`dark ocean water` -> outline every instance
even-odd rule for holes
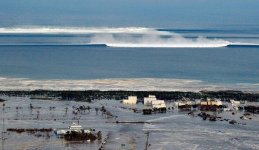
[[[232,48],[228,47],[218,48],[146,48],[121,48],[82,46],[0,46],[1,59],[0,60],[1,76],[20,78],[43,79],[92,79],[115,78],[166,78],[189,79],[193,79],[206,81],[214,83],[257,83],[259,80],[259,51],[257,47],[236,47]]]

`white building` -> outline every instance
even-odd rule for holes
[[[128,96],[128,99],[123,99],[123,104],[132,104],[130,105],[135,104],[137,103],[137,96]]]
[[[192,101],[191,100],[187,98],[183,98],[183,99],[176,102],[175,101],[175,106],[181,106],[192,105]]]
[[[230,100],[231,104],[233,108],[233,109],[237,111],[239,108],[241,104],[240,101]]]
[[[241,103],[239,102],[241,101],[230,100],[230,101],[232,105],[232,106],[239,107]]]
[[[166,105],[164,100],[153,100],[152,102],[151,100],[152,106],[152,108],[166,108]]]
[[[152,106],[152,101],[156,101],[157,99],[155,95],[149,95],[148,97],[144,97],[144,105],[147,106]]]

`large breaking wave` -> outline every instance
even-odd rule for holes
[[[28,28],[24,27],[22,28],[0,28],[0,33],[9,34],[93,34],[90,38],[89,42],[81,43],[79,44],[94,45],[99,45],[101,44],[112,47],[221,47],[226,46],[230,43],[224,40],[218,39],[208,39],[204,37],[200,37],[192,39],[185,38],[179,34],[174,33],[166,31],[160,31],[156,29],[150,28],[135,27],[121,28],[68,28],[46,27],[32,27]]]
[[[64,43],[56,43],[51,42],[51,44],[47,43],[35,43],[28,41],[23,42],[25,43],[3,43],[2,44],[0,40],[0,45],[84,45],[88,46],[91,45],[115,47],[152,47],[175,48],[212,48],[216,47],[237,46],[259,46],[259,43],[239,42],[232,42],[225,39],[219,38],[205,38],[207,37],[197,35],[196,37],[185,37],[181,34],[176,33],[173,31],[164,29],[164,30],[152,28],[138,27],[109,28],[105,27],[100,27],[96,28],[92,27],[39,27],[35,26],[33,27],[26,27],[0,28],[0,34],[36,34],[59,35],[63,34],[84,35],[89,35],[85,37],[81,36],[79,41],[75,40],[67,41]]]

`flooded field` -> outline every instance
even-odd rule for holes
[[[241,120],[240,118],[245,112],[239,111],[234,115],[230,112],[218,112],[217,116],[224,118],[237,120],[238,124],[231,124],[227,121],[213,121],[205,120],[195,115],[188,115],[188,111],[171,110],[164,113],[157,113],[150,115],[144,115],[141,113],[134,113],[132,108],[142,109],[144,104],[130,105],[125,105],[115,100],[96,100],[91,103],[85,102],[47,100],[31,99],[28,97],[6,97],[2,96],[0,98],[5,99],[5,105],[3,111],[3,103],[1,103],[1,113],[0,117],[1,121],[0,125],[2,133],[1,149],[6,150],[26,149],[30,150],[35,149],[58,149],[56,150],[71,149],[102,149],[109,150],[125,149],[132,150],[142,150],[146,147],[151,150],[176,149],[191,149],[259,149],[259,120],[257,115],[252,115],[250,120]],[[9,128],[66,128],[74,122],[78,123],[78,119],[81,126],[87,128],[91,128],[102,132],[102,140],[98,140],[91,142],[75,142],[67,141],[63,138],[59,138],[52,132],[35,132],[31,133],[25,132],[20,133],[5,131]],[[77,113],[73,112],[77,107],[84,106],[90,106],[91,109]],[[103,105],[114,117],[103,114],[100,109]],[[198,110],[195,114],[199,114]],[[170,102],[168,106],[172,105]]]

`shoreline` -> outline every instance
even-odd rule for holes
[[[137,96],[139,99],[143,99],[145,97],[149,95],[156,95],[158,99],[162,99],[168,101],[173,100],[177,100],[183,98],[183,97],[192,99],[211,98],[218,98],[224,101],[229,101],[230,99],[250,101],[251,102],[259,102],[259,93],[255,92],[255,93],[239,91],[230,90],[214,91],[203,91],[195,92],[173,91],[139,91],[109,90],[105,91],[95,90],[84,90],[86,91],[80,90],[76,91],[64,90],[30,90],[32,91],[27,90],[21,91],[23,90],[11,90],[9,91],[0,91],[0,95],[9,96],[23,97],[27,96],[32,98],[30,99],[41,99],[56,100],[54,99],[60,100],[64,100],[85,101],[89,102],[93,100],[109,99],[120,100],[124,99],[131,95]]]
[[[18,78],[0,77],[0,91],[32,91],[37,90],[60,91],[84,91],[89,90],[96,91],[94,90],[107,91],[176,91],[189,92],[212,91],[227,91],[227,90],[248,92],[253,93],[259,93],[259,87],[257,83],[211,83],[206,81],[193,79],[188,79],[166,78],[124,78],[90,79],[40,79]]]

